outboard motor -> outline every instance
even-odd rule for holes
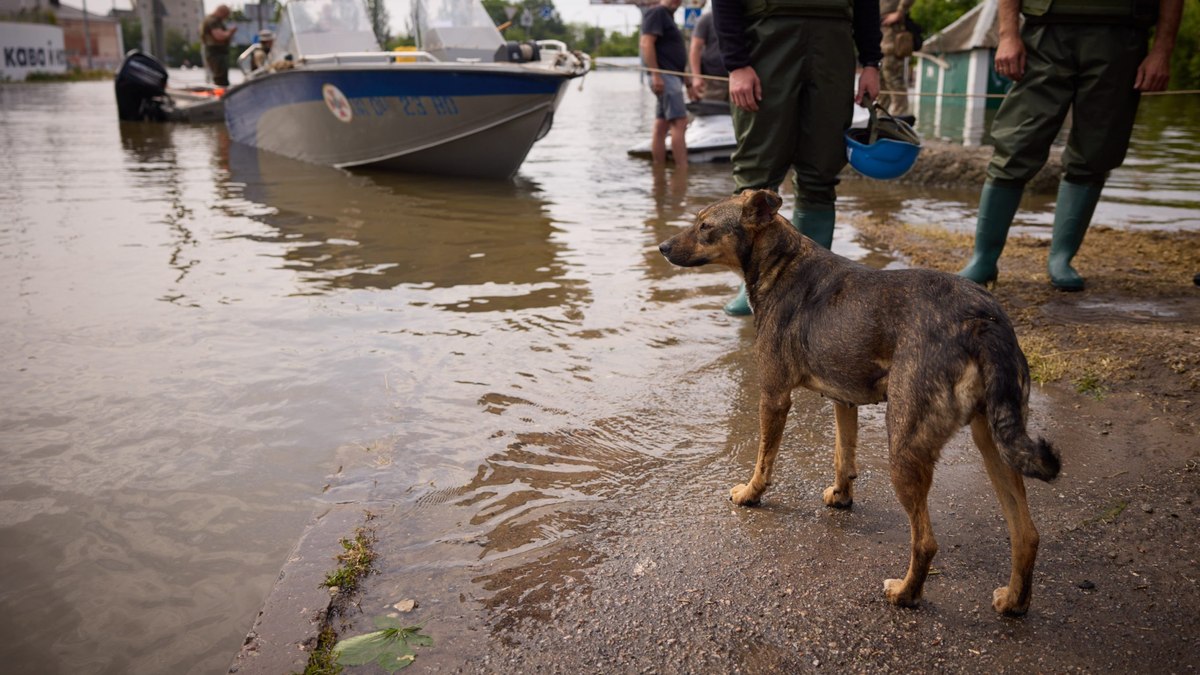
[[[135,49],[128,52],[115,78],[115,86],[119,118],[124,121],[163,121],[167,120],[165,91],[168,74],[164,66],[156,59]]]
[[[515,41],[509,41],[499,47],[496,53],[494,60],[499,62],[523,63],[540,61],[541,56],[538,45],[534,42],[529,42],[519,43]]]

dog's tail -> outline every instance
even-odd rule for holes
[[[1029,436],[1026,427],[1026,418],[1030,379],[1027,362],[1017,343],[1016,337],[1010,325],[990,319],[982,321],[977,335],[981,338],[980,363],[983,376],[986,417],[993,438],[1000,449],[1002,457],[1009,466],[1026,476],[1050,482],[1058,475],[1060,468],[1059,454],[1050,443],[1040,437],[1035,440]]]

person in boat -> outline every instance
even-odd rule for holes
[[[251,64],[252,70],[257,70],[264,67],[267,63],[275,38],[275,34],[269,29],[259,30],[257,47],[252,54],[251,59]]]
[[[999,44],[994,58],[996,73],[1015,81],[995,116],[991,130],[995,145],[980,199],[973,256],[958,274],[984,285],[998,278],[998,261],[1027,182],[1041,169],[1069,111],[1073,120],[1063,157],[1063,175],[1058,191],[1047,268],[1052,286],[1063,291],[1082,291],[1085,281],[1070,264],[1082,243],[1109,172],[1123,164],[1142,92],[1164,91],[1169,81],[1171,57],[1181,19],[1183,0],[1094,0],[1086,3],[1049,0],[1000,0],[998,11]],[[1153,47],[1148,48],[1151,27],[1155,27]],[[1021,13],[1025,19],[1023,28],[1018,24]]]
[[[651,69],[651,88],[657,97],[656,118],[652,133],[651,152],[653,163],[662,165],[666,163],[666,136],[671,135],[671,149],[677,168],[686,168],[688,162],[685,137],[687,122],[686,102],[684,97],[685,81],[684,72],[687,65],[687,53],[682,34],[674,20],[674,13],[682,5],[682,0],[663,0],[646,11],[643,20],[639,45],[642,59],[646,67]],[[690,92],[692,88],[691,78],[686,78],[686,89]]]
[[[727,103],[729,98],[728,81],[700,77],[695,74],[719,77],[728,77],[728,72],[722,59],[718,39],[713,21],[713,15],[710,10],[699,18],[693,31],[689,52],[689,60],[690,70],[693,74],[692,80],[693,90],[700,100]]]
[[[837,177],[848,161],[843,134],[851,124],[855,99],[861,104],[878,97],[881,35],[878,0],[713,0],[714,19],[724,63],[729,72],[733,122],[738,143],[732,157],[735,192],[751,189],[779,189],[790,168],[794,168],[795,205],[792,222],[803,233],[827,249],[833,242]],[[752,312],[743,285],[737,296],[725,306],[726,313],[745,316]],[[856,52],[862,70],[855,94]]]
[[[232,39],[237,30],[237,26],[227,27],[225,23],[231,12],[227,5],[221,4],[216,7],[212,13],[205,17],[201,24],[200,29],[201,40],[203,45],[205,62],[214,84],[220,86],[228,86],[229,52]]]

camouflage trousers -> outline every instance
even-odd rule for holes
[[[885,56],[882,61],[881,68],[881,91],[906,92],[901,94],[893,94],[881,93],[878,100],[879,104],[895,116],[909,115],[909,103],[905,80],[905,70],[907,66],[907,58],[900,58],[893,56]]]

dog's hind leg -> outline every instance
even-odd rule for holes
[[[834,484],[824,490],[823,502],[829,507],[848,508],[853,504],[852,481],[858,476],[855,457],[857,442],[858,420],[858,410],[855,406],[834,401],[836,432],[834,463],[835,475]]]
[[[895,370],[889,392],[901,391],[910,393],[904,397],[891,397],[887,413],[891,478],[897,496],[909,517],[911,551],[909,567],[904,579],[887,579],[884,583],[885,594],[889,601],[900,606],[913,607],[918,604],[931,562],[938,550],[929,515],[927,498],[932,482],[934,468],[942,447],[956,429],[957,423],[945,402],[933,400],[913,401],[918,390],[915,386],[900,386]]]
[[[791,392],[786,390],[781,393],[773,393],[763,390],[760,401],[760,441],[755,470],[749,483],[735,486],[730,492],[730,498],[736,505],[752,505],[757,504],[768,484],[779,449],[788,412],[791,406]]]
[[[1027,611],[1031,596],[1032,575],[1039,543],[1039,535],[1029,513],[1024,482],[1021,474],[1005,463],[994,441],[985,415],[978,415],[972,419],[971,428],[974,440],[982,455],[987,472],[995,490],[1007,523],[1011,547],[1012,566],[1008,585],[996,589],[993,596],[993,608],[1002,614],[1021,615]]]

